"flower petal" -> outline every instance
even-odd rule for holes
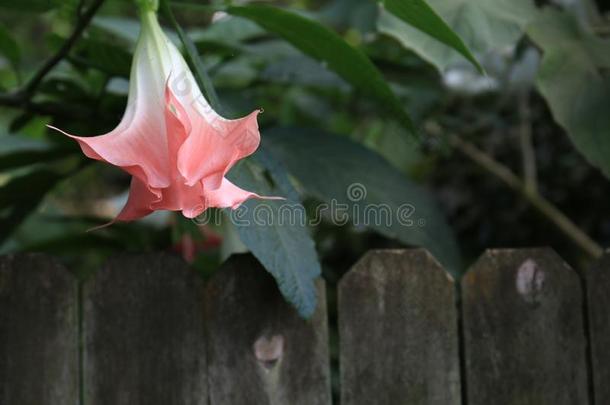
[[[128,200],[122,210],[113,222],[118,221],[132,221],[146,216],[152,213],[155,210],[151,207],[161,199],[161,193],[157,190],[151,189],[142,181],[136,177],[132,177]]]
[[[156,148],[154,139],[151,135],[157,130],[144,122],[137,128],[131,127],[124,132],[113,131],[107,134],[93,137],[81,137],[73,135],[50,125],[48,127],[74,139],[78,142],[84,154],[88,157],[115,165],[154,188],[161,188],[169,186],[167,146],[164,141],[162,148]]]
[[[184,108],[178,99],[174,95],[169,86],[166,83],[165,92],[165,103],[164,112],[167,140],[169,160],[169,170],[171,174],[172,180],[176,180],[180,174],[177,167],[178,152],[192,130],[190,120]]]
[[[242,203],[251,198],[274,200],[282,200],[285,198],[279,197],[267,197],[261,196],[255,193],[249,192],[240,188],[225,178],[223,178],[219,188],[212,190],[205,190],[205,196],[208,207],[225,208],[237,209]]]
[[[206,201],[204,197],[203,188],[201,183],[191,186],[187,186],[181,183],[173,182],[169,187],[161,189],[161,198],[150,205],[153,210],[159,210],[182,211],[183,215],[188,218],[192,218],[202,213],[207,207]]]
[[[169,165],[168,150],[163,112],[165,103],[163,91],[165,83],[165,77],[159,67],[160,63],[154,42],[143,34],[135,53],[130,79],[130,87],[127,107],[121,123],[112,131],[106,134],[92,137],[79,137],[65,132],[54,127],[50,127],[76,140],[86,156],[112,164],[121,168],[154,188],[168,187],[170,181],[168,169]]]
[[[227,120],[217,115],[213,122],[208,122],[205,117],[199,114],[195,108],[189,108],[189,114],[192,124],[192,131],[180,149],[178,155],[178,169],[189,185],[203,180],[206,189],[216,189],[220,187],[224,176],[237,161],[252,154],[258,147],[260,143],[260,135],[257,122],[258,110],[243,118],[235,120]]]

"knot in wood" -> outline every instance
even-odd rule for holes
[[[545,275],[534,260],[528,259],[521,264],[517,272],[515,283],[517,291],[523,298],[526,302],[535,303],[538,301],[539,295],[544,283]]]
[[[280,335],[274,335],[269,338],[263,335],[256,340],[253,346],[254,353],[256,358],[263,367],[270,370],[280,359],[283,354],[284,344],[284,338]]]

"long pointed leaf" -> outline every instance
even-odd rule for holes
[[[249,19],[265,29],[278,35],[309,56],[324,63],[362,93],[373,97],[391,112],[412,135],[417,135],[416,129],[400,101],[390,88],[380,72],[365,54],[359,50],[351,46],[333,31],[315,21],[291,12],[274,7],[263,5],[250,5],[246,6],[232,6],[227,8],[227,13]]]
[[[484,73],[484,69],[479,63],[462,40],[444,21],[424,0],[382,0],[381,3],[385,9],[406,23],[416,28],[455,50],[461,54],[477,68],[479,72]]]

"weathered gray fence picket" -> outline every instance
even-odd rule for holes
[[[453,281],[430,254],[424,250],[403,250],[399,251],[372,251],[359,261],[341,281],[339,288],[339,327],[341,350],[341,392],[342,403],[347,405],[366,404],[392,405],[397,404],[417,404],[456,405],[460,403],[460,386],[456,311]]]
[[[204,292],[202,280],[179,259],[161,254],[125,257],[110,261],[83,289],[83,313],[82,317],[84,349],[83,357],[84,387],[84,402],[88,405],[125,405],[132,404],[165,405],[172,404],[207,405],[207,381],[206,346],[204,336]]]
[[[202,404],[223,405],[327,405],[331,403],[328,333],[325,285],[318,282],[319,307],[311,320],[303,321],[279,294],[273,280],[250,255],[233,256],[207,284],[180,260],[164,253],[116,257],[83,286],[54,259],[39,254],[0,257],[0,405],[198,405]],[[340,379],[342,404],[450,404],[460,405],[517,404],[610,404],[610,253],[590,270],[582,272],[584,281],[550,249],[499,250],[487,251],[462,280],[461,289],[425,250],[369,251],[343,279],[338,289]]]
[[[467,397],[473,404],[545,404],[554,405],[587,404],[587,382],[586,347],[581,289],[577,275],[552,250],[492,250],[485,253],[466,275],[462,283],[464,340],[467,388]]]
[[[44,255],[29,254],[27,255],[0,257],[0,405],[27,405],[42,404],[55,405],[76,404],[78,400],[78,340],[77,281],[57,261]]]
[[[325,291],[323,282],[318,283],[319,305],[315,314],[309,321],[303,321],[279,293],[273,279],[252,256],[240,255],[231,258],[209,284],[207,290],[207,320],[209,361],[208,376],[211,404],[330,404],[329,365]]]

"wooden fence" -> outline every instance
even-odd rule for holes
[[[331,404],[329,339],[324,282],[318,282],[319,306],[312,319],[303,322],[280,296],[272,279],[250,255],[234,257],[206,284],[180,260],[165,254],[120,257],[109,262],[93,279],[82,284],[54,259],[41,254],[0,257],[0,405],[226,405],[241,404],[304,405]],[[492,250],[484,254],[463,279],[460,288],[425,250],[372,251],[363,257],[341,281],[337,292],[341,403],[347,405],[439,404],[513,405],[610,404],[610,253],[581,279],[555,252],[545,249],[528,250]]]

